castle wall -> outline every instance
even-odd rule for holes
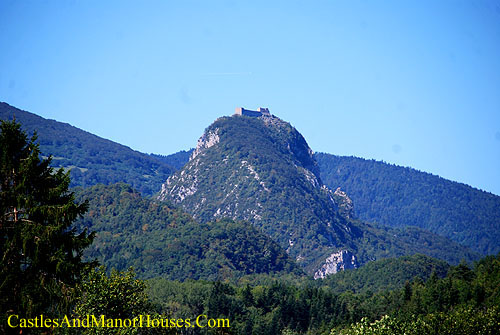
[[[263,107],[259,108],[259,112],[263,114],[261,115],[270,115],[269,109],[267,108],[261,108]]]
[[[262,113],[257,111],[247,110],[244,109],[242,112],[244,113],[242,114],[248,116],[253,117],[258,117],[262,115]]]
[[[263,115],[270,115],[268,108],[259,108],[259,111],[254,111],[245,109],[241,107],[237,107],[235,110],[235,115],[243,115],[251,117],[259,117]]]

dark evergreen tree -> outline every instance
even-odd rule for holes
[[[248,283],[242,291],[242,301],[244,306],[247,307],[251,306],[255,304],[254,298],[250,286],[249,287]]]
[[[82,269],[91,264],[82,262],[81,258],[82,250],[92,242],[93,236],[85,231],[78,234],[71,226],[75,219],[86,211],[87,204],[77,204],[68,188],[70,182],[69,175],[62,170],[54,171],[50,166],[51,158],[41,160],[38,144],[35,143],[36,135],[29,139],[25,133],[21,131],[21,126],[15,120],[11,122],[1,121],[0,131],[0,246],[0,333],[5,333],[7,325],[6,319],[9,314],[16,314],[20,317],[35,317],[42,313],[46,316],[59,315],[67,310],[74,286],[78,280]]]

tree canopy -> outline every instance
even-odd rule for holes
[[[36,133],[30,140],[15,120],[9,122],[1,121],[0,132],[0,304],[0,333],[6,325],[5,318],[10,314],[16,314],[22,317],[29,317],[43,313],[47,315],[58,315],[68,309],[73,290],[83,269],[89,265],[81,260],[82,250],[92,242],[93,236],[85,230],[78,234],[70,228],[75,219],[86,211],[87,203],[77,204],[72,193],[67,190],[70,182],[69,174],[60,169],[56,171],[50,167],[51,158],[41,159],[39,147],[36,143]]]

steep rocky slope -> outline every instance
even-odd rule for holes
[[[322,183],[317,162],[302,135],[288,123],[274,116],[264,116],[257,118],[243,116],[221,117],[207,128],[200,139],[188,162],[181,170],[169,177],[163,186],[159,198],[179,204],[201,223],[224,217],[249,221],[271,236],[300,264],[317,277],[348,268],[354,268],[367,261],[378,258],[423,252],[455,262],[458,257],[473,259],[476,255],[445,239],[419,230],[393,231],[367,224],[353,218],[352,201],[340,190],[333,192]],[[438,245],[440,250],[432,249]]]

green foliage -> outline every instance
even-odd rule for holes
[[[149,315],[154,318],[159,316],[155,311],[146,293],[146,284],[142,281],[135,278],[135,274],[131,268],[125,272],[119,272],[114,269],[108,277],[104,267],[89,271],[78,287],[78,299],[74,308],[73,317],[83,320],[89,315],[95,316],[98,320],[102,314],[107,319],[128,319],[132,320],[142,315]],[[83,328],[69,329],[71,333],[88,334],[170,334],[176,333],[167,329],[151,329],[135,327],[110,328],[100,327],[93,327]]]
[[[365,293],[369,291],[376,293],[378,292],[399,289],[405,286],[405,284],[417,278],[424,281],[426,280],[434,273],[441,278],[446,276],[449,266],[446,262],[428,257],[428,256],[418,254],[413,256],[405,256],[397,258],[389,258],[370,262],[358,269],[342,271],[335,274],[331,275],[324,279],[322,284],[326,285],[335,292],[340,293],[348,291],[356,293]]]
[[[22,123],[23,129],[29,133],[37,132],[39,136],[41,154],[45,156],[53,155],[51,166],[71,171],[71,187],[78,186],[86,187],[98,184],[111,184],[119,182],[124,182],[131,185],[145,195],[151,195],[159,191],[162,183],[175,169],[157,158],[131,149],[123,145],[99,137],[65,123],[45,119],[34,114],[17,109],[5,103],[0,103],[0,120],[12,120],[13,116]]]
[[[397,257],[405,255],[413,255],[419,253],[435,258],[443,260],[453,265],[458,264],[461,260],[465,260],[469,263],[479,259],[480,255],[461,245],[445,237],[437,235],[431,232],[415,227],[392,228],[372,223],[367,223],[357,220],[351,220],[353,226],[362,232],[361,238],[356,240],[358,259],[362,260],[362,264],[368,260],[379,259],[390,257]]]
[[[226,283],[216,282],[212,283],[196,281],[174,282],[163,279],[153,279],[148,282],[150,286],[150,294],[162,312],[173,316],[206,314],[212,317],[219,317],[228,318],[231,323],[231,333],[236,334],[267,334],[272,335],[279,334],[283,331],[293,332],[302,334],[313,328],[318,334],[321,329],[324,333],[330,329],[331,322],[338,322],[347,315],[347,308],[342,308],[343,303],[339,296],[319,288],[309,287],[300,288],[275,281],[271,284],[266,286],[234,286]]]
[[[447,237],[484,255],[500,252],[500,196],[475,189],[467,185],[447,180],[440,177],[412,169],[354,157],[344,157],[318,153],[314,155],[321,169],[321,175],[325,184],[333,189],[340,187],[351,197],[355,205],[355,210],[361,219],[397,227],[408,226],[416,226]]]
[[[446,277],[440,279],[435,271],[425,282],[419,277],[392,291],[381,290],[375,293],[366,288],[360,293],[340,292],[334,287],[325,286],[325,281],[306,281],[296,284],[274,281],[260,285],[234,285],[218,282],[189,281],[179,282],[158,278],[149,280],[148,294],[162,313],[177,316],[208,314],[212,317],[230,318],[231,330],[234,334],[345,334],[461,334],[497,334],[499,330],[500,255],[482,258],[472,269],[465,264],[452,267]],[[405,257],[398,261],[404,268],[411,269],[405,262],[413,262],[424,269],[433,268],[431,260],[422,256],[416,256],[411,258]],[[394,262],[382,261],[376,267],[385,268],[388,277],[395,268]],[[436,262],[435,268],[439,271],[440,262]]]
[[[93,237],[84,230],[79,234],[70,228],[73,222],[86,211],[86,204],[75,203],[73,194],[68,191],[69,175],[60,170],[56,171],[49,167],[51,159],[41,160],[39,148],[35,142],[36,136],[29,140],[18,123],[2,121],[0,137],[0,314],[0,331],[4,331],[6,314],[17,314],[23,317],[32,317],[43,313],[48,316],[57,316],[67,310],[71,301],[72,291],[79,278],[79,274],[88,264],[81,262],[82,250],[91,243]]]
[[[160,203],[143,197],[129,186],[124,184],[114,185],[97,185],[90,188],[77,190],[78,199],[89,201],[89,212],[77,223],[77,227],[84,227],[96,231],[95,241],[85,254],[87,258],[97,258],[103,265],[123,270],[133,266],[141,278],[149,278],[157,276],[182,280],[189,278],[196,279],[202,278],[211,280],[241,277],[243,275],[265,273],[302,273],[278,245],[265,235],[247,223],[222,220],[200,224],[194,221],[188,214],[165,203]]]
[[[495,335],[500,333],[500,311],[498,307],[489,308],[485,310],[468,307],[461,307],[457,309],[449,312],[435,313],[417,317],[412,320],[404,321],[397,318],[386,316],[377,321],[371,322],[366,318],[346,329],[338,331],[333,330],[330,335],[469,335],[474,334]]]
[[[374,321],[378,317],[373,315],[362,320],[358,323],[350,326],[341,331],[339,326],[333,330],[332,334],[448,334],[497,334],[500,330],[500,313],[499,306],[500,290],[500,253],[496,257],[492,256],[485,257],[475,264],[474,270],[463,263],[451,268],[447,276],[440,280],[433,274],[425,284],[420,280],[416,280],[411,284],[407,284],[403,290],[392,295],[390,299],[382,305],[375,303],[378,299],[373,299],[369,304],[378,309],[379,317],[386,315],[378,321]]]

